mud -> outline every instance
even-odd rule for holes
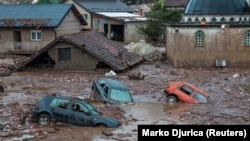
[[[201,124],[250,124],[250,95],[249,91],[250,77],[248,73],[248,69],[220,69],[216,68],[184,69],[176,69],[164,62],[158,64],[143,64],[134,69],[142,71],[145,76],[144,80],[139,80],[129,79],[128,75],[130,71],[126,73],[119,73],[111,77],[122,81],[130,90],[135,100],[135,104],[123,105],[119,107],[107,106],[97,102],[91,102],[100,109],[105,114],[119,119],[123,123],[121,127],[115,128],[93,127],[78,127],[54,122],[48,126],[41,126],[29,120],[31,110],[39,99],[45,95],[51,94],[77,98],[87,99],[90,93],[93,80],[99,77],[105,77],[105,72],[62,72],[35,70],[31,71],[15,72],[8,76],[0,76],[0,83],[4,90],[0,95],[0,104],[1,108],[0,113],[0,122],[9,127],[0,131],[0,139],[5,140],[24,140],[26,139],[43,141],[58,140],[64,141],[68,140],[79,141],[83,141],[130,140],[137,140],[137,124]],[[211,100],[210,104],[198,104],[178,103],[174,105],[170,105],[165,102],[165,98],[163,94],[163,89],[171,82],[180,80],[185,81],[193,84],[202,89],[210,94]],[[233,78],[235,73],[240,73],[241,77]]]

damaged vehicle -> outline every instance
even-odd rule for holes
[[[46,125],[50,123],[53,119],[54,121],[63,123],[80,126],[88,126],[92,127],[99,126],[112,127],[116,127],[120,126],[121,122],[111,117],[106,116],[102,116],[102,113],[95,108],[94,106],[89,103],[82,101],[69,98],[65,97],[53,96],[45,96],[40,100],[35,108],[32,112],[33,119],[35,119],[38,123],[42,125]]]
[[[102,101],[107,104],[115,104],[117,105],[122,104],[133,103],[134,101],[131,94],[126,86],[121,82],[117,80],[109,78],[99,78],[95,80],[94,81],[92,85],[92,91],[90,97],[91,98],[97,100]]]
[[[208,103],[209,99],[209,94],[203,91],[191,84],[186,82],[178,81],[176,82],[171,83],[165,88],[164,92],[167,98],[166,98],[168,103],[174,103],[179,101],[184,102],[197,104],[195,103]]]

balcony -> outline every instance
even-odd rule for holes
[[[47,45],[50,42],[7,42],[1,45],[1,49],[0,51],[1,53],[16,54],[34,54],[36,53]]]

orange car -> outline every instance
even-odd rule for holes
[[[164,91],[167,97],[167,102],[172,103],[179,101],[183,102],[194,103],[208,103],[209,94],[199,89],[191,84],[190,84],[186,82],[178,81],[169,84]]]

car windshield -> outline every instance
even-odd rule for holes
[[[195,99],[201,103],[207,103],[208,102],[206,97],[200,93],[199,92],[195,92],[194,95],[194,99]]]
[[[100,110],[99,112],[93,105],[89,104],[85,104],[88,108],[88,109],[92,111],[92,113],[97,115],[100,114]]]
[[[130,93],[127,91],[115,89],[111,89],[110,94],[110,98],[114,100],[126,102],[131,102],[132,101]]]

